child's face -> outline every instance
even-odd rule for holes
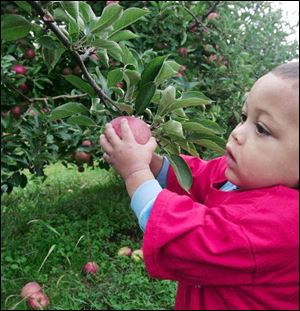
[[[299,180],[299,92],[293,81],[287,79],[285,80],[270,73],[257,80],[253,87],[242,110],[241,121],[232,132],[228,140],[226,148],[227,168],[225,173],[228,180],[240,187],[248,189],[266,187],[279,184],[291,187],[296,186]]]

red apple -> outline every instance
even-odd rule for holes
[[[121,1],[106,1],[106,5],[117,4]]]
[[[99,268],[98,264],[94,262],[89,262],[85,264],[83,268],[83,271],[88,274],[92,274],[94,275],[98,272]]]
[[[65,67],[67,68],[64,68],[62,72],[63,72],[63,75],[69,75],[73,73],[72,69],[69,67]]]
[[[35,55],[35,50],[31,48],[30,48],[26,50],[24,54],[24,58],[28,59],[32,59],[34,58],[36,54]]]
[[[81,75],[82,71],[82,70],[79,65],[76,65],[73,69],[73,73],[76,75]]]
[[[188,53],[188,49],[185,47],[181,47],[178,49],[180,56],[185,57],[186,57]]]
[[[11,70],[17,74],[25,75],[27,73],[27,69],[21,64],[17,64],[13,66],[12,66]]]
[[[30,282],[26,284],[25,284],[21,291],[21,297],[23,298],[27,298],[31,296],[36,293],[40,292],[42,290],[40,285],[36,282]]]
[[[217,55],[213,54],[208,57],[208,61],[211,63],[216,61],[218,59]]]
[[[152,135],[149,127],[145,122],[138,118],[129,116],[122,116],[114,119],[110,122],[114,129],[117,135],[121,138],[122,138],[121,131],[121,120],[126,118],[137,143],[142,144],[146,144],[151,137]]]
[[[91,159],[91,155],[88,153],[81,151],[76,151],[74,156],[76,161],[80,163],[89,163]]]
[[[96,61],[100,60],[99,59],[99,58],[96,53],[93,53],[89,56],[92,58]]]
[[[122,82],[120,82],[116,84],[116,86],[122,89],[124,88],[124,83]]]
[[[19,118],[21,115],[23,110],[21,106],[19,105],[15,105],[17,106],[12,107],[10,110],[14,118]]]
[[[25,93],[26,92],[29,90],[28,85],[25,83],[21,83],[18,88]]]
[[[45,294],[41,292],[38,292],[29,297],[28,301],[28,305],[31,309],[36,310],[46,310],[49,305],[49,299]]]
[[[219,14],[215,12],[211,12],[207,17],[208,20],[213,20],[217,18],[219,18]]]
[[[120,248],[118,252],[118,256],[131,256],[132,252],[132,249],[126,246],[127,247],[124,247]]]
[[[87,147],[91,147],[92,146],[92,142],[89,140],[84,140],[81,144],[81,146]]]

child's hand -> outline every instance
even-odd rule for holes
[[[141,170],[148,169],[151,161],[152,157],[157,145],[155,140],[152,136],[150,139],[145,145],[138,144],[135,139],[126,119],[121,121],[122,139],[116,134],[111,124],[107,124],[104,134],[100,135],[100,144],[105,152],[103,156],[104,160],[111,164],[123,178],[125,180],[131,175],[136,172]]]

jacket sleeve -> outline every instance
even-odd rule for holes
[[[146,229],[143,242],[143,248],[145,263],[148,272],[152,277],[179,281],[186,284],[195,285],[231,285],[252,284],[255,267],[255,260],[248,240],[241,226],[229,221],[221,208],[209,208],[200,203],[196,202],[186,195],[179,195],[164,188],[159,194],[153,207]]]

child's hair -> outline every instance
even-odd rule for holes
[[[296,82],[293,86],[293,87],[298,89],[299,87],[299,63],[298,61],[296,62],[291,62],[284,64],[280,65],[272,70],[271,71],[273,74],[283,79],[288,79],[292,80]]]

